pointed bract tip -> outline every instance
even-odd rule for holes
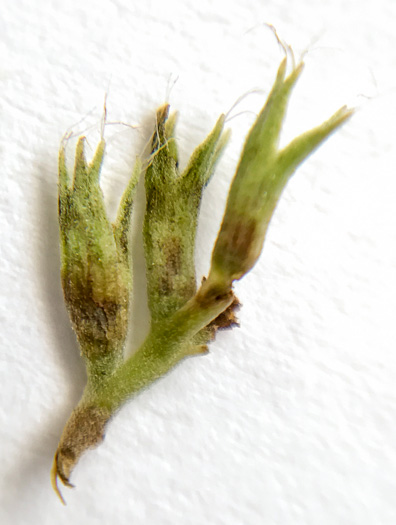
[[[57,457],[57,453],[54,458],[51,470],[50,476],[51,480],[51,484],[53,489],[59,498],[62,503],[62,504],[66,506],[66,502],[62,495],[58,486],[58,474]]]

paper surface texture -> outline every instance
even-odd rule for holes
[[[92,525],[96,524],[137,525],[392,525],[396,524],[395,322],[396,300],[396,103],[395,1],[389,0],[315,2],[263,1],[99,1],[15,0],[3,4],[0,26],[0,147],[1,295],[0,522],[5,525]],[[189,359],[125,406],[109,425],[104,444],[84,456],[72,475],[75,490],[62,489],[68,506],[63,508],[50,486],[49,469],[63,427],[85,384],[84,366],[64,306],[60,282],[57,213],[57,158],[61,137],[69,131],[88,136],[88,155],[94,151],[100,132],[104,97],[107,92],[106,158],[101,182],[110,214],[114,212],[135,160],[150,136],[156,107],[167,99],[179,113],[177,132],[181,166],[212,128],[220,113],[227,113],[240,96],[252,90],[230,113],[231,141],[203,198],[197,242],[197,278],[208,272],[211,249],[220,224],[227,192],[247,132],[269,91],[283,53],[266,23],[273,24],[299,57],[305,50],[305,70],[292,96],[281,144],[326,119],[344,103],[359,108],[354,117],[300,167],[288,186],[272,220],[260,262],[235,288],[243,307],[239,312],[240,328],[219,334],[207,356]],[[130,346],[141,343],[147,329],[142,251],[136,231],[134,325]],[[69,140],[68,159],[72,163],[75,137]]]

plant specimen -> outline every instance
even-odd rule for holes
[[[344,106],[324,123],[298,137],[282,149],[278,148],[279,137],[290,94],[303,68],[302,62],[287,75],[287,57],[280,64],[273,87],[264,106],[248,134],[230,190],[223,220],[213,249],[209,274],[197,288],[194,264],[194,248],[199,208],[203,191],[227,142],[229,134],[224,129],[225,115],[220,116],[211,133],[194,152],[185,170],[180,174],[174,132],[176,117],[166,104],[158,108],[150,161],[145,171],[146,205],[143,231],[148,301],[151,317],[150,330],[141,347],[129,358],[124,358],[132,280],[130,239],[131,209],[143,162],[138,160],[121,201],[116,221],[112,225],[108,220],[99,183],[99,177],[106,143],[101,139],[91,164],[86,162],[83,137],[78,141],[73,179],[67,172],[63,145],[59,157],[59,216],[61,247],[61,276],[65,302],[86,364],[88,380],[82,398],[66,424],[55,455],[51,474],[53,486],[62,499],[57,484],[58,477],[68,487],[71,472],[83,452],[101,443],[106,425],[112,416],[129,398],[161,376],[186,357],[206,353],[208,343],[214,339],[217,330],[235,325],[235,310],[239,303],[232,290],[233,282],[242,278],[254,265],[260,255],[269,222],[286,183],[301,162],[353,113]]]

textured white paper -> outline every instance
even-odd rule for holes
[[[335,0],[328,2],[277,0],[181,1],[16,0],[2,3],[0,26],[1,303],[0,522],[6,525],[152,524],[159,525],[394,525],[396,521],[395,324],[396,298],[396,125],[396,52],[395,37],[396,3],[392,0]],[[222,112],[228,112],[238,97],[255,88],[231,113],[232,140],[205,194],[197,243],[198,278],[204,275],[244,136],[269,92],[282,53],[266,23],[273,23],[298,56],[306,49],[306,68],[292,98],[282,143],[326,118],[344,103],[360,108],[356,115],[297,171],[274,216],[260,262],[235,288],[241,301],[240,328],[219,335],[208,356],[189,360],[124,407],[109,426],[104,444],[84,456],[71,477],[77,489],[63,491],[68,504],[63,508],[50,487],[49,469],[64,423],[81,395],[86,375],[63,303],[60,284],[57,215],[57,152],[64,132],[85,133],[93,152],[100,130],[104,96],[107,92],[108,122],[125,122],[138,128],[109,123],[106,129],[107,155],[103,172],[103,187],[111,214],[130,174],[135,155],[141,152],[149,136],[156,107],[167,99],[181,112],[177,130],[182,166]],[[144,292],[144,264],[139,235],[135,231],[135,325],[129,349],[143,340],[148,324]],[[72,164],[74,141],[70,140],[69,155]],[[142,202],[134,219],[141,220]]]

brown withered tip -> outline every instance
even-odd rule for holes
[[[170,109],[170,105],[166,103],[157,109],[156,118],[156,128],[153,135],[152,140],[152,149],[151,154],[155,153],[157,150],[163,143],[166,139],[165,134],[165,124],[168,118]]]

